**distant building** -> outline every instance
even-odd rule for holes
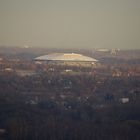
[[[81,55],[83,54],[69,53],[55,53],[51,54],[45,55],[35,58],[34,60],[38,63],[40,62],[38,61],[43,62],[50,64],[54,64],[58,65],[56,64],[71,65],[78,65],[82,66],[86,65],[85,66],[90,64],[91,65],[95,65],[95,64],[98,60],[95,59],[87,56]]]
[[[6,72],[13,72],[14,71],[13,68],[8,68],[10,67],[6,68],[3,70]]]
[[[114,77],[118,77],[122,76],[122,72],[117,70],[113,72],[112,76]]]
[[[103,49],[99,49],[96,51],[101,52],[109,52],[111,50],[107,49],[105,49],[101,48]]]
[[[35,71],[33,70],[17,70],[15,71],[17,75],[22,77],[26,76],[30,76],[35,74]]]
[[[3,61],[3,58],[0,58],[0,61]]]
[[[120,98],[120,102],[123,103],[128,103],[129,102],[129,98],[125,97],[126,98]]]
[[[5,129],[1,129],[0,127],[0,133],[5,133],[7,131]]]

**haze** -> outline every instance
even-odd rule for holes
[[[138,0],[80,0],[0,0],[0,46],[24,46],[24,45],[40,47],[69,48],[114,48],[129,49],[133,48],[138,49],[140,48],[140,1]]]

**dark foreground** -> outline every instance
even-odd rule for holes
[[[43,74],[31,76],[21,77],[14,74],[7,75],[0,75],[0,135],[1,139],[6,140],[139,140],[140,138],[140,98],[139,87],[140,77],[93,77],[90,75],[56,75],[49,73],[41,73]],[[130,102],[124,103],[121,101],[122,97],[128,98]]]

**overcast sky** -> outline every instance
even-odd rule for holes
[[[22,46],[26,45],[33,46],[63,48],[61,47],[68,48],[106,48],[119,48],[123,49],[140,48],[140,0],[0,0],[0,46],[4,45],[7,46]]]

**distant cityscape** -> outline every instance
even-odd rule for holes
[[[97,50],[80,49],[76,50],[62,49],[32,48],[28,47],[19,48],[17,47],[11,48],[5,47],[1,47],[0,52],[0,139],[5,140],[87,140],[102,140],[100,139],[109,140],[130,140],[134,139],[136,140],[140,139],[140,110],[139,112],[140,104],[140,50],[99,49]]]

